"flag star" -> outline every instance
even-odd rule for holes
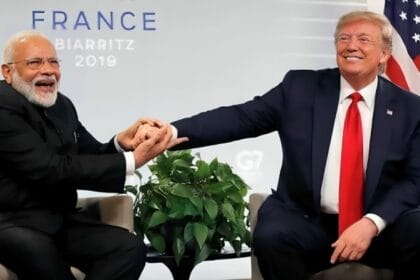
[[[414,2],[416,5],[416,7],[420,6],[420,0],[415,0]]]
[[[407,0],[402,0],[402,3],[407,3],[409,1]]]
[[[420,34],[416,33],[414,33],[414,36],[413,34],[412,38],[416,43],[420,41]]]
[[[401,11],[400,15],[399,15],[403,21],[406,20],[407,20],[407,14],[403,11]]]
[[[419,24],[420,22],[420,16],[416,15],[415,16],[413,19],[413,22],[414,20],[416,24]]]

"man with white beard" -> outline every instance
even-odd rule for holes
[[[159,133],[150,137],[135,148],[132,142],[138,127],[150,120],[139,120],[104,144],[97,141],[84,127],[79,120],[75,108],[69,98],[58,92],[61,74],[60,61],[52,44],[47,38],[37,31],[20,32],[8,40],[4,52],[4,62],[1,67],[4,81],[0,81],[0,262],[15,272],[19,279],[74,279],[70,271],[70,265],[78,266],[86,275],[88,279],[138,279],[145,264],[146,248],[141,238],[121,228],[101,224],[83,215],[76,207],[77,189],[84,189],[107,192],[123,192],[126,176],[132,174],[134,170],[165,150],[168,146],[184,140],[171,140],[172,135],[169,126],[158,123]]]

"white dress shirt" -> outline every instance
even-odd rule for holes
[[[123,153],[124,157],[125,157],[126,167],[126,176],[125,185],[131,184],[137,180],[136,176],[134,176],[135,172],[135,161],[134,157],[133,152],[129,151],[131,152],[124,151],[117,141],[117,137],[115,135],[114,140],[114,144],[116,148],[117,151]]]
[[[330,214],[338,214],[339,186],[342,140],[343,130],[346,112],[351,102],[349,96],[356,91],[350,85],[342,76],[340,82],[340,93],[338,106],[332,134],[321,189],[321,211]],[[364,172],[366,172],[369,150],[370,139],[375,99],[375,95],[378,83],[378,77],[374,81],[362,89],[357,91],[362,95],[363,100],[357,103],[361,116],[363,136],[363,162]],[[378,229],[378,234],[385,228],[386,222],[376,214],[368,213],[365,216],[374,222]]]

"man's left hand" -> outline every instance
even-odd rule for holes
[[[346,229],[332,245],[334,249],[330,261],[331,263],[349,261],[356,261],[361,259],[367,250],[370,245],[372,240],[376,235],[378,231],[376,226],[373,221],[368,218],[364,217]]]

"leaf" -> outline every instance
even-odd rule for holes
[[[228,223],[226,222],[222,222],[224,223],[219,224],[217,228],[217,232],[218,232],[223,236],[228,237],[228,239],[231,239],[231,235],[233,234],[232,229]]]
[[[147,207],[151,207],[150,208],[158,210],[162,208],[158,205],[160,204],[158,199],[154,197],[152,197],[150,201],[149,201],[147,205],[149,206]]]
[[[222,212],[225,218],[226,217],[231,222],[236,224],[236,218],[233,206],[230,203],[226,202],[222,204]]]
[[[243,220],[239,219],[238,219],[236,224],[235,227],[236,231],[240,237],[244,237],[246,232],[245,222]]]
[[[197,216],[202,214],[202,210],[201,212],[197,210],[197,209],[189,200],[188,202],[184,204],[185,208],[184,213],[185,216]]]
[[[161,253],[164,253],[165,249],[165,240],[163,236],[161,234],[149,231],[148,238],[150,241],[154,249]]]
[[[198,179],[203,179],[208,177],[211,175],[210,166],[205,162],[201,160],[198,160],[196,163],[197,169],[195,174]]]
[[[202,215],[203,213],[203,202],[201,198],[196,196],[192,196],[194,197],[190,197],[190,199],[189,199],[194,206],[195,206],[198,211],[199,215]]]
[[[218,211],[218,206],[217,204],[214,200],[210,199],[209,199],[204,201],[204,207],[207,213],[211,219],[215,219],[217,215]]]
[[[172,164],[173,164],[174,167],[180,167],[188,169],[190,169],[191,166],[190,165],[188,162],[182,159],[178,159],[174,160]]]
[[[223,191],[226,193],[231,193],[233,191],[237,191],[236,187],[232,184],[229,182],[224,182],[222,186]]]
[[[148,228],[152,228],[158,225],[166,222],[168,218],[166,214],[164,212],[160,211],[157,211],[153,213],[150,219],[148,226]]]
[[[193,230],[193,234],[198,244],[200,249],[203,247],[204,243],[207,238],[208,233],[208,229],[206,225],[202,223],[193,223],[192,226]]]
[[[196,253],[194,261],[194,265],[196,265],[205,260],[209,257],[212,252],[212,250],[206,243],[200,250],[196,251]]]
[[[194,238],[193,229],[193,224],[191,223],[187,223],[184,229],[184,239],[186,243],[188,242]]]
[[[185,244],[183,240],[181,238],[177,237],[174,241],[172,245],[172,249],[174,254],[175,260],[177,265],[179,266],[179,264],[185,252]]]
[[[235,203],[240,204],[244,203],[244,199],[243,198],[239,193],[235,192],[236,193],[232,193],[228,195],[229,196],[227,197]]]
[[[174,195],[187,198],[191,197],[193,194],[193,193],[190,187],[184,184],[175,184],[171,192]]]
[[[169,195],[165,206],[167,210],[168,211],[169,211],[168,217],[171,219],[180,219],[184,217],[185,203],[184,204],[185,198],[180,197],[171,195]]]
[[[232,240],[230,243],[234,250],[237,255],[239,255],[242,249],[242,242],[239,242],[241,241],[234,239],[236,240]]]
[[[245,196],[250,188],[239,176],[235,175],[234,174],[231,180],[232,184],[233,184],[238,187],[239,191],[239,193],[241,196]]]
[[[215,183],[210,183],[208,186],[207,190],[211,193],[216,194],[222,193],[223,191],[223,186],[226,184],[223,182],[213,182]]]
[[[170,213],[168,214],[168,218],[173,219],[180,219],[184,217],[185,208],[184,205],[180,204],[182,205],[174,205],[174,206],[170,208]]]
[[[219,163],[217,158],[216,158],[212,160],[209,166],[212,173],[215,173],[217,170],[219,166]]]

